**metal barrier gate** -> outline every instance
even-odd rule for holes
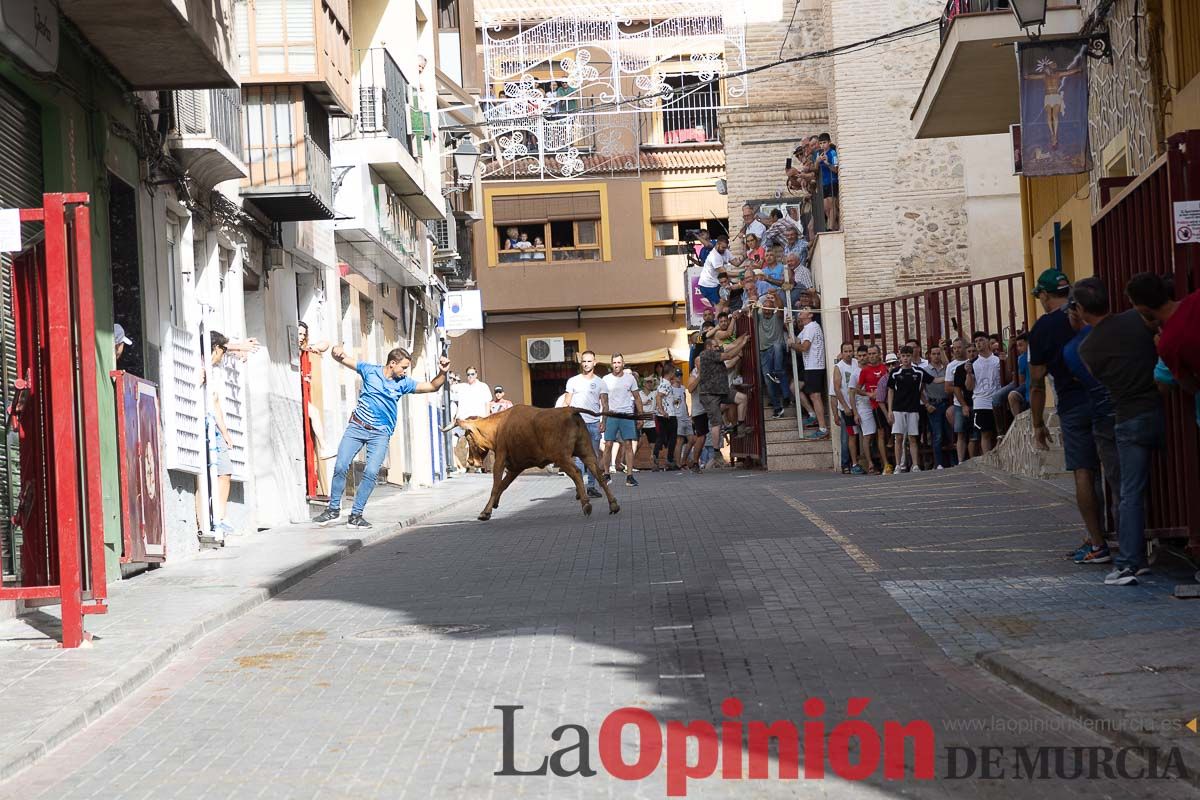
[[[83,628],[83,615],[105,613],[107,592],[100,470],[95,333],[93,298],[90,215],[88,194],[44,194],[42,208],[20,209],[21,223],[44,223],[44,239],[13,258],[13,316],[17,334],[17,365],[19,377],[7,409],[6,423],[20,438],[21,493],[12,520],[23,531],[22,586],[0,586],[0,599],[62,604],[62,647],[74,648],[88,637]]]

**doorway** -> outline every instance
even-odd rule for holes
[[[115,324],[120,325],[133,344],[125,347],[116,368],[140,377],[146,377],[145,348],[146,341],[143,332],[142,295],[138,242],[136,194],[134,188],[110,172],[108,176],[109,196],[110,260],[112,280],[113,319]]]

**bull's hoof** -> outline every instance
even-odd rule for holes
[[[619,512],[621,507],[616,503],[614,502],[610,504],[610,514],[615,514]]]
[[[490,520],[491,514],[490,512],[484,512],[479,515],[477,519],[480,521],[486,521]]]
[[[592,512],[592,505],[589,503],[585,503],[583,506],[583,511],[586,516],[590,516]]]

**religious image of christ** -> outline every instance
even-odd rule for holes
[[[1046,123],[1050,132],[1050,146],[1052,150],[1058,149],[1058,136],[1060,119],[1065,110],[1064,89],[1067,78],[1081,73],[1083,68],[1080,64],[1082,53],[1065,69],[1060,70],[1056,61],[1046,58],[1040,59],[1036,65],[1034,74],[1023,75],[1024,80],[1042,83],[1044,93],[1044,106],[1046,114]]]

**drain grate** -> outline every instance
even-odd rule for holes
[[[372,629],[350,635],[346,638],[364,641],[381,641],[420,638],[428,638],[472,633],[488,628],[484,624],[413,624]]]

